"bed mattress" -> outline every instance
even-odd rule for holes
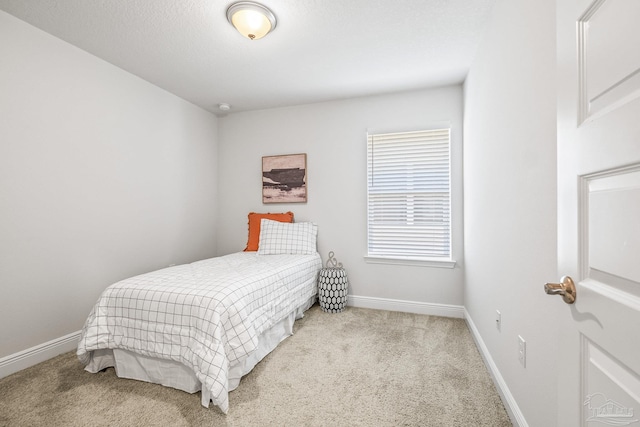
[[[233,367],[250,365],[260,351],[260,337],[293,314],[297,316],[300,308],[308,307],[317,292],[316,279],[321,263],[320,255],[259,255],[255,253],[241,252],[188,264],[168,268],[126,279],[107,288],[93,308],[83,328],[77,354],[88,371],[96,372],[104,367],[104,353],[93,354],[98,350],[115,349],[152,359],[159,359],[176,362],[192,371],[202,387],[203,394],[224,412],[228,412],[229,373]]]

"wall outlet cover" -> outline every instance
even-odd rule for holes
[[[526,367],[526,342],[519,334],[518,339],[518,355],[519,361],[523,367]]]

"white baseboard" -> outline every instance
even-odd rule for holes
[[[465,307],[464,309],[464,315],[472,335],[488,369],[489,369],[491,376],[514,426],[523,427],[528,427],[526,420],[509,389],[491,355],[472,319]]]
[[[349,306],[374,309],[422,314],[446,317],[460,318],[464,318],[464,307],[462,306],[441,304],[418,302],[370,297],[349,295],[347,303]]]
[[[52,358],[60,354],[74,350],[77,346],[80,338],[81,330],[30,348],[20,352],[4,357],[0,359],[0,378],[3,378],[14,373]]]

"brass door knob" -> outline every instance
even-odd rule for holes
[[[574,282],[570,276],[565,276],[561,278],[561,283],[546,283],[544,286],[545,293],[552,295],[558,295],[562,296],[565,303],[570,304],[574,304],[576,297],[576,288]]]

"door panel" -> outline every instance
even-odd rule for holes
[[[580,122],[593,118],[640,96],[640,58],[636,52],[640,44],[640,34],[633,29],[640,24],[640,3],[636,0],[598,0],[591,4],[578,20],[578,30],[577,43],[578,49],[579,83],[582,89]]]
[[[582,385],[582,395],[586,397],[584,404],[585,409],[582,413],[582,425],[593,422],[611,425],[628,425],[638,422],[638,418],[632,408],[640,407],[640,378],[592,341],[583,336],[582,340],[584,359],[584,367]],[[607,396],[616,396],[616,401]]]
[[[587,182],[583,187],[587,192],[586,196],[588,200],[585,214],[588,219],[588,226],[586,242],[587,262],[585,276],[591,277],[590,271],[597,270],[601,274],[605,274],[623,279],[620,283],[628,283],[629,286],[623,286],[623,290],[640,296],[640,231],[635,229],[640,213],[640,168],[625,168],[586,178]],[[620,282],[612,281],[614,286]]]

